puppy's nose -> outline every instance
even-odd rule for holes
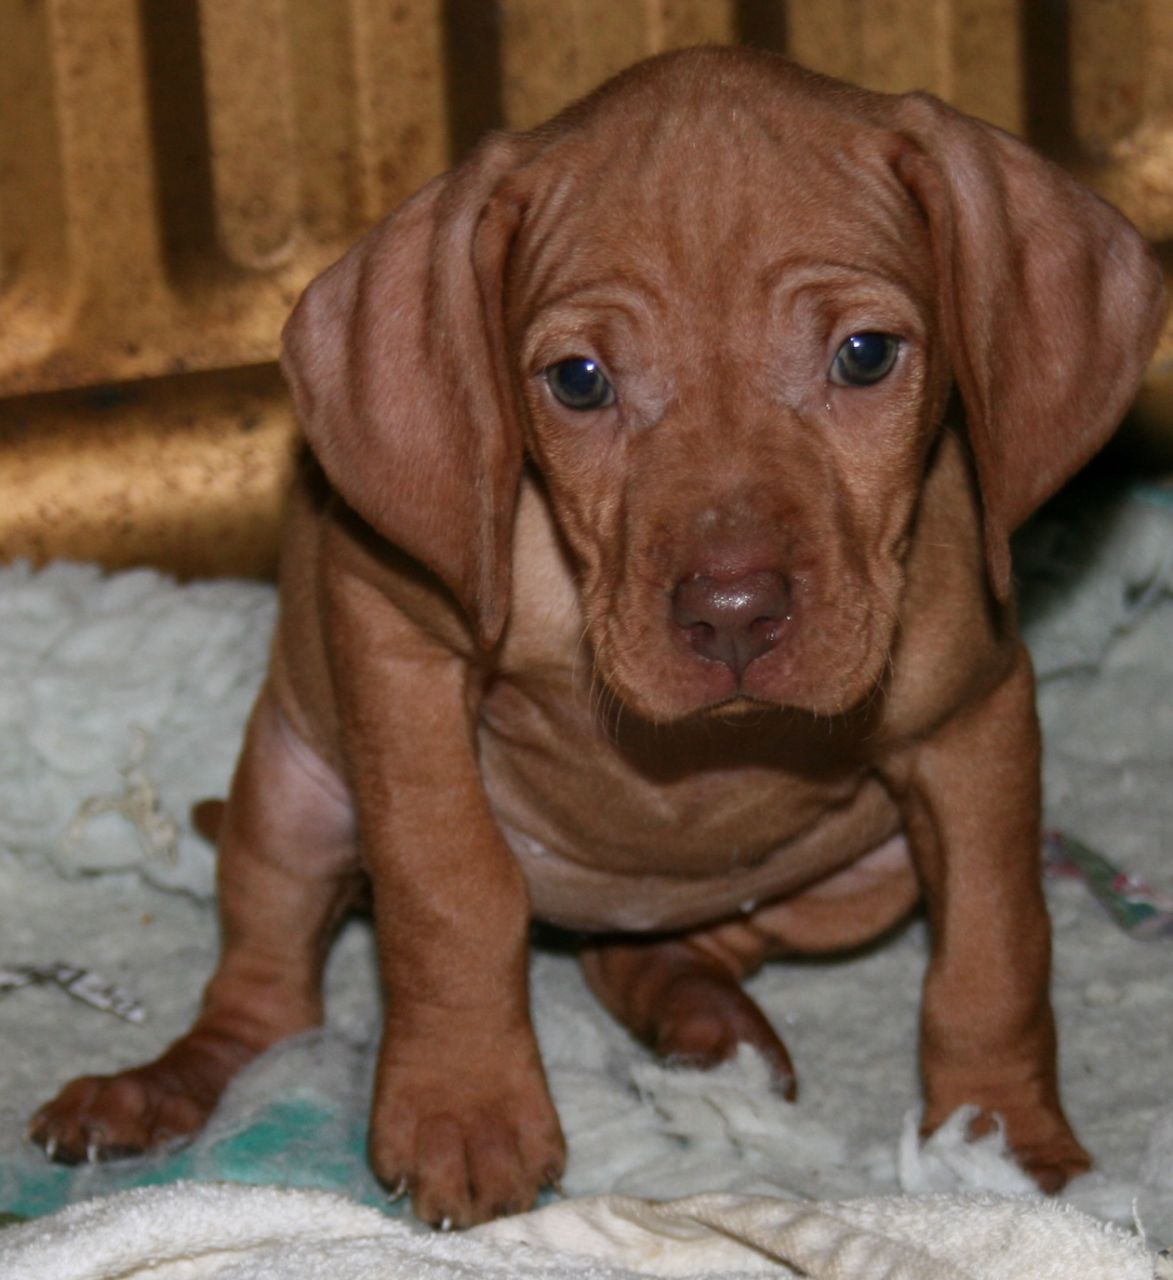
[[[729,578],[700,574],[677,583],[672,598],[672,619],[686,634],[693,649],[704,658],[723,663],[739,676],[749,664],[776,646],[790,610],[790,589],[788,581],[780,572],[767,570]]]

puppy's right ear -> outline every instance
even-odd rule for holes
[[[375,530],[437,573],[461,603],[486,648],[498,640],[508,611],[513,516],[523,450],[504,358],[501,303],[505,259],[520,216],[519,202],[496,194],[503,179],[521,162],[522,140],[503,134],[486,140],[462,165],[433,181],[366,235],[342,259],[311,283],[284,329],[282,365],[291,387],[304,434],[335,489]]]

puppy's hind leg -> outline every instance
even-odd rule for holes
[[[321,976],[333,934],[360,887],[349,798],[334,774],[301,742],[267,689],[253,711],[229,801],[220,817],[218,891],[222,938],[221,956],[193,1027],[156,1060],[114,1075],[83,1077],[69,1084],[34,1116],[28,1132],[54,1160],[66,1163],[136,1154],[189,1136],[202,1127],[231,1078],[255,1056],[281,1039],[321,1024]]]
[[[747,916],[677,937],[643,939],[628,937],[597,942],[584,949],[580,958],[587,981],[610,1013],[663,1057],[708,1068],[732,1057],[743,1042],[756,1048],[770,1065],[777,1089],[792,1100],[797,1096],[796,1076],[789,1054],[773,1027],[740,985],[767,959],[781,955],[822,954],[857,948],[881,936],[907,916],[915,906],[920,892],[904,838],[897,835],[840,871],[790,897],[765,904]]]
[[[742,988],[742,979],[757,969],[767,954],[759,934],[750,926],[733,923],[679,937],[646,939],[626,938],[591,944],[579,956],[586,980],[605,1007],[641,1041],[667,1060],[708,1069],[732,1058],[743,1043],[758,1049],[768,1064],[779,1092],[792,1101],[797,1095],[797,1079],[788,1051],[764,1014]]]

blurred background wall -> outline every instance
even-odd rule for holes
[[[293,455],[294,424],[275,361],[280,326],[303,286],[373,221],[463,154],[486,128],[530,126],[642,55],[700,42],[740,42],[786,52],[810,66],[885,91],[924,88],[1029,140],[1123,208],[1173,268],[1173,1],[1160,0],[0,0],[0,559],[68,557],[115,565],[155,564],[185,575],[271,572],[279,513]],[[1124,439],[1136,464],[1173,467],[1173,328],[1168,328]]]

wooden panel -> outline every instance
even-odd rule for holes
[[[1173,3],[1159,0],[551,0],[61,0],[0,5],[0,465],[0,555],[94,554],[117,564],[139,557],[179,566],[256,571],[268,563],[294,429],[274,366],[280,327],[304,284],[386,211],[462,155],[488,127],[533,125],[639,57],[687,44],[743,40],[787,52],[814,67],[887,92],[923,87],[1040,145],[1126,211],[1173,268]],[[1141,394],[1134,430],[1152,451],[1173,461],[1173,331],[1170,327]],[[151,476],[164,462],[172,499],[164,501]],[[84,515],[87,482],[102,518]]]
[[[0,306],[0,347],[11,361],[31,362],[41,358],[52,349],[65,316],[68,274],[60,269],[65,260],[68,229],[65,209],[60,135],[54,105],[50,26],[43,8],[24,5],[0,6],[0,100],[4,105],[4,127],[0,129]]]
[[[280,326],[304,285],[368,225],[449,163],[441,0],[351,0],[323,6],[319,0],[150,0],[43,0],[42,5],[0,5],[0,86],[21,102],[5,144],[20,189],[0,201],[0,321],[0,396],[255,364],[275,359]]]
[[[394,5],[382,0],[351,0],[356,93],[355,110],[359,172],[359,217],[365,225],[375,220],[449,164],[447,92],[441,0],[404,0]]]
[[[55,557],[100,562],[113,568],[152,563],[184,576],[220,574],[266,576],[274,572],[278,530],[295,454],[296,436],[289,404],[276,367],[272,366],[146,382],[119,388],[62,392],[0,403],[0,559],[27,558],[39,563]]]
[[[814,68],[886,93],[926,88],[963,109],[1013,131],[1021,127],[1022,56],[1019,14],[1015,0],[867,0],[827,0],[823,3],[794,3],[789,6],[789,53]]]
[[[206,85],[209,148],[217,238],[226,259],[245,270],[263,270],[287,258],[292,251],[298,212],[290,57],[284,0],[252,0],[245,6],[230,0],[207,0],[200,8],[200,33]]]
[[[501,0],[504,116],[513,128],[530,128],[637,59],[671,48],[703,42],[730,42],[736,33],[735,5],[728,0],[562,0],[556,5],[546,0]]]
[[[1125,211],[1163,256],[1167,282],[1173,284],[1173,5],[1163,0],[1083,0],[1073,5],[1070,36],[1071,62],[1071,141],[1064,157],[1078,175]],[[1173,467],[1173,320],[1171,316],[1144,385],[1130,427],[1131,436],[1153,461]]]

